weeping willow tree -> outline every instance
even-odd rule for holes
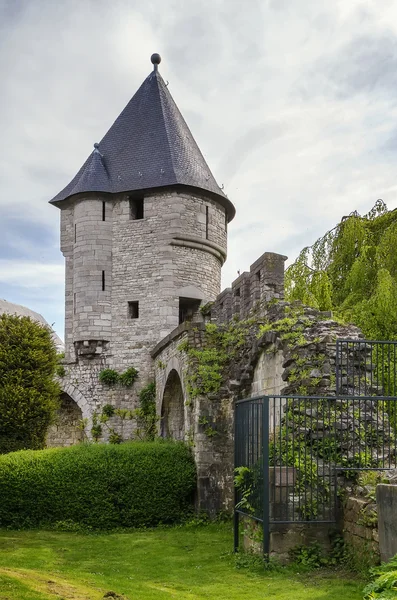
[[[340,317],[359,326],[367,338],[382,340],[397,340],[397,210],[389,211],[382,200],[378,200],[368,214],[362,216],[355,211],[343,218],[334,228],[327,232],[312,245],[303,249],[296,260],[286,271],[286,298],[291,301],[300,300],[306,305],[323,310],[332,310]]]

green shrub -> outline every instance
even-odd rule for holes
[[[119,375],[119,380],[121,384],[127,387],[128,387],[132,386],[138,376],[138,370],[133,367],[129,367],[126,371]]]
[[[370,600],[375,599],[382,600],[397,599],[397,554],[387,563],[383,564],[379,567],[375,567],[370,570],[373,580],[370,584],[368,584],[364,590],[364,600]]]
[[[154,442],[131,442],[118,445],[97,444],[84,444],[67,448],[56,448],[38,451],[23,451],[0,456],[0,527],[24,528],[42,526],[55,526],[60,522],[74,523],[82,526],[103,529],[118,527],[139,527],[180,521],[191,509],[192,494],[195,488],[195,465],[189,449],[182,443],[158,440]]]
[[[99,374],[99,381],[104,384],[108,385],[112,385],[118,382],[119,380],[119,374],[113,369],[107,368],[102,370]]]
[[[27,317],[2,314],[0,318],[0,454],[23,449],[39,449],[44,447],[47,432],[58,406],[59,388],[54,379],[57,366],[57,356],[50,329],[41,325]]]

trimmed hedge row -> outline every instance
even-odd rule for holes
[[[196,484],[196,477],[194,461],[188,448],[182,443],[156,441],[152,442],[132,442],[119,445],[101,444],[86,444],[65,448],[58,448],[35,451],[22,451],[0,456],[0,527],[24,528],[53,525],[60,522],[72,522],[80,525],[101,529],[117,527],[138,527],[177,522],[183,518],[192,506],[192,498]]]

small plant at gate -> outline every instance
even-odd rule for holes
[[[323,567],[329,565],[329,559],[325,556],[321,545],[315,542],[307,546],[303,545],[297,546],[291,550],[289,554],[291,559],[295,564],[314,569]]]
[[[240,508],[249,513],[253,513],[254,509],[250,502],[250,500],[253,490],[253,474],[251,469],[245,466],[242,466],[235,468],[234,484],[236,488],[240,494],[241,499],[236,505],[236,509]]]

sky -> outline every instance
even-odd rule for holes
[[[217,180],[238,211],[229,228],[228,260],[223,268],[223,288],[227,286],[265,251],[278,252],[294,259],[302,247],[309,245],[354,209],[365,214],[380,197],[391,209],[397,206],[397,3],[393,0],[334,0],[330,3],[319,0],[147,0],[0,0],[0,298],[24,305],[42,314],[63,338],[64,296],[64,263],[59,247],[59,210],[47,202],[69,182],[152,69],[149,56],[156,51],[162,55],[160,71]]]

